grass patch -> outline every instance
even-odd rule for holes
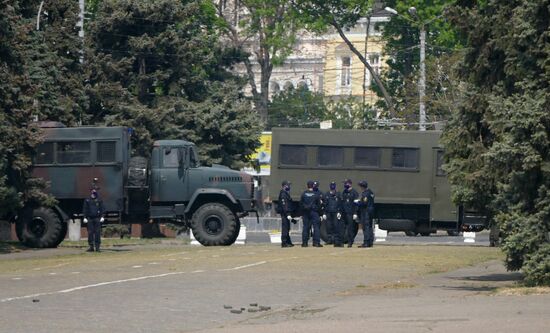
[[[101,247],[109,247],[126,246],[137,245],[158,244],[162,243],[162,239],[154,238],[150,239],[146,239],[140,238],[141,239],[123,238],[124,239],[116,238],[101,238]],[[65,248],[84,248],[89,246],[87,240],[74,241],[64,240],[58,247]]]
[[[0,254],[14,253],[23,251],[29,249],[23,245],[19,242],[15,241],[3,241],[1,242],[0,243]]]
[[[550,287],[533,287],[517,286],[512,287],[507,287],[497,288],[493,293],[494,295],[501,296],[517,296],[538,295],[543,295],[550,294]]]

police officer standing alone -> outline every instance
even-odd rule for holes
[[[319,192],[314,191],[314,181],[307,181],[307,190],[302,193],[300,202],[303,212],[302,247],[307,247],[311,228],[313,225],[313,247],[323,247],[320,243],[320,224],[319,211],[321,208],[321,201]]]
[[[354,202],[358,199],[359,195],[357,191],[352,188],[352,182],[349,178],[344,181],[344,190],[342,193],[342,220],[344,223],[344,231],[347,236],[348,240],[348,247],[352,247],[355,236],[355,228],[354,221],[357,217],[356,212],[357,207]]]
[[[102,200],[99,199],[99,195],[96,189],[92,189],[90,196],[90,198],[85,199],[83,206],[83,210],[84,222],[87,223],[88,239],[89,248],[86,252],[94,252],[94,245],[96,252],[100,252],[101,236],[101,224],[104,220],[104,214],[105,212]]]
[[[278,203],[279,212],[281,216],[282,225],[281,230],[281,246],[284,248],[289,247],[293,247],[293,245],[289,234],[290,230],[290,222],[292,218],[291,214],[293,210],[293,205],[292,200],[290,194],[290,187],[291,183],[286,180],[282,182],[282,188],[279,194]]]
[[[360,198],[356,202],[359,208],[360,224],[362,225],[364,237],[363,244],[358,247],[362,248],[373,247],[374,236],[373,231],[374,198],[374,194],[368,187],[368,183],[364,180],[358,183],[361,188],[362,192]]]
[[[327,231],[329,240],[328,244],[334,244],[335,247],[342,247],[342,231],[341,224],[338,219],[341,218],[341,211],[342,201],[341,194],[336,189],[336,182],[331,182],[329,187],[329,191],[324,195],[325,205],[324,216],[327,222]]]

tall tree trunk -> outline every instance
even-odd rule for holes
[[[138,76],[139,80],[138,89],[138,100],[142,103],[146,103],[147,99],[147,82],[145,78],[146,72],[146,65],[145,58],[139,58],[139,65]]]

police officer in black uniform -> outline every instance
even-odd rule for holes
[[[88,240],[89,248],[86,252],[94,252],[94,245],[96,252],[100,252],[101,236],[101,224],[104,220],[104,215],[105,211],[103,203],[96,189],[91,190],[90,198],[84,199],[83,210],[84,222],[87,222]]]
[[[328,244],[334,244],[335,247],[342,247],[342,232],[341,223],[338,221],[341,217],[341,213],[342,201],[341,194],[336,189],[336,182],[331,182],[329,187],[329,191],[324,195],[325,202],[324,217],[327,222],[327,231],[329,240]]]
[[[282,188],[279,194],[278,202],[279,212],[281,216],[282,225],[281,232],[282,232],[281,239],[281,245],[283,248],[288,247],[293,247],[293,245],[289,234],[290,230],[290,222],[292,218],[291,215],[293,211],[293,204],[292,199],[290,195],[290,187],[291,183],[286,180],[282,182]]]
[[[360,197],[356,203],[359,208],[360,224],[362,225],[364,237],[363,244],[358,247],[362,248],[373,247],[374,238],[373,229],[374,202],[374,194],[368,187],[368,182],[364,180],[358,183],[361,188],[362,192]]]
[[[344,231],[348,238],[348,247],[352,247],[355,236],[355,230],[354,221],[357,217],[356,213],[357,207],[354,202],[358,199],[359,195],[357,191],[352,188],[352,182],[349,178],[344,181],[344,190],[342,193],[342,220],[344,223]]]
[[[302,247],[307,247],[309,239],[311,228],[313,225],[313,247],[323,247],[320,243],[320,223],[319,212],[321,208],[321,201],[319,192],[314,191],[314,181],[307,181],[307,189],[301,196],[300,202],[303,212]]]

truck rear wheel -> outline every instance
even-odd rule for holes
[[[203,246],[211,246],[232,245],[238,236],[238,220],[229,208],[223,204],[215,203],[209,203],[202,206],[193,214],[192,221],[192,229],[195,237]]]
[[[63,225],[64,223],[56,213],[51,208],[39,207],[40,208],[33,209],[27,208],[21,213],[16,223],[16,231],[19,239],[25,246],[36,248],[53,248],[58,246],[64,238],[63,230],[66,230]]]

